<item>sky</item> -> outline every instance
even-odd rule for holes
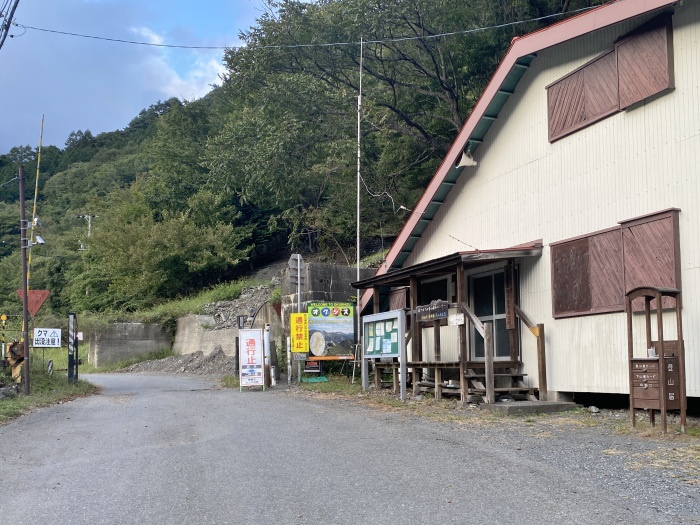
[[[219,81],[222,65],[223,50],[187,50],[118,43],[13,27],[0,52],[0,154],[5,154],[14,146],[38,146],[44,117],[43,144],[63,148],[70,132],[90,130],[93,135],[125,128],[140,111],[158,102],[174,97],[188,101],[202,97]],[[241,44],[238,33],[249,29],[265,11],[263,0],[57,0],[20,0],[13,22],[35,28],[132,41],[192,46],[236,46]]]

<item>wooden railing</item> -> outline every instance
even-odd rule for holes
[[[543,401],[547,401],[548,389],[547,385],[546,362],[545,339],[544,324],[539,324],[535,325],[527,316],[518,305],[515,305],[515,312],[530,331],[537,338],[537,348],[539,391],[539,399]]]

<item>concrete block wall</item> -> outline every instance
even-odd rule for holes
[[[137,357],[162,350],[166,348],[171,348],[171,336],[158,324],[130,323],[114,323],[99,333],[91,335],[89,341],[89,347],[88,360],[92,365],[97,367]]]
[[[319,263],[310,263],[305,265],[303,272],[303,280],[300,297],[302,305],[302,312],[306,311],[306,303],[311,301],[330,302],[354,302],[357,297],[357,291],[349,283],[357,281],[357,268]],[[288,327],[289,314],[297,311],[297,285],[290,282],[290,270],[286,269],[281,279],[282,299],[282,319],[285,327]],[[360,279],[372,277],[376,271],[372,269],[360,269]]]

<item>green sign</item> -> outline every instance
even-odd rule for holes
[[[364,358],[379,358],[400,357],[404,335],[404,330],[405,314],[403,310],[392,311],[363,317],[363,354]]]
[[[310,302],[307,307],[308,317],[308,330],[310,359],[319,358],[331,359],[343,356],[353,356],[355,339],[354,305],[350,303],[330,302]]]

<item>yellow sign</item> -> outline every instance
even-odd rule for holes
[[[292,313],[290,316],[290,328],[291,348],[292,352],[309,353],[309,347],[308,313]]]

